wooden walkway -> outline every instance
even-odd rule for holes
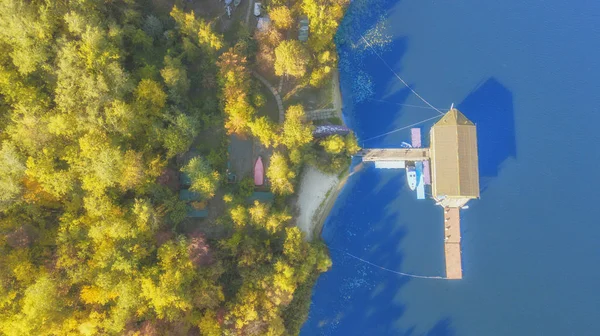
[[[446,268],[446,277],[449,279],[462,279],[461,245],[460,228],[460,208],[444,208],[444,244]]]
[[[429,159],[429,148],[391,148],[389,149],[364,149],[358,152],[355,156],[362,156],[362,161],[424,161]]]
[[[324,120],[334,118],[338,117],[337,116],[337,110],[333,108],[331,109],[323,109],[306,111],[307,119],[312,120]]]

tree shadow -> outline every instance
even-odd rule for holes
[[[509,158],[517,158],[514,112],[513,96],[511,91],[495,78],[491,77],[483,81],[456,107],[476,124],[478,140],[479,170],[482,193],[493,178],[497,177],[503,163]]]

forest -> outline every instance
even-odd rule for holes
[[[276,27],[289,27],[290,11],[306,10],[315,30],[307,47],[285,41],[270,51],[244,27],[238,27],[234,34],[220,34],[213,23],[177,5],[167,13],[155,11],[150,1],[106,1],[0,0],[0,129],[0,335],[296,335],[307,316],[311,289],[319,274],[332,266],[325,245],[318,240],[309,243],[294,224],[290,198],[295,192],[296,179],[304,164],[311,163],[340,171],[347,167],[349,156],[359,149],[353,136],[333,136],[316,143],[302,104],[286,107],[285,120],[279,124],[255,113],[263,104],[250,71],[265,59],[255,55],[267,52],[280,55],[270,63],[275,72],[304,77],[307,83],[318,84],[335,62],[333,40],[336,26],[326,20],[340,21],[345,3],[338,4],[336,16],[324,20],[323,11],[331,1],[306,0],[288,8],[284,2],[272,5]],[[264,146],[274,150],[266,174],[275,197],[274,202],[248,201],[248,185],[226,183],[228,138],[232,134],[256,138]],[[192,179],[190,189],[208,202],[217,200],[225,204],[215,223],[217,233],[185,230],[186,206],[168,180],[183,171]],[[200,148],[198,155],[188,158],[192,146]],[[302,63],[290,55],[305,54]]]

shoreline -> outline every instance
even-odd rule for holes
[[[313,216],[313,238],[320,238],[321,236],[325,221],[329,215],[343,187],[346,183],[350,175],[350,171],[352,164],[351,161],[346,169],[338,175],[338,179],[337,184],[334,188],[330,189],[325,199],[321,204]],[[332,77],[332,99],[337,116],[342,121],[342,125],[347,127],[344,121],[342,113],[342,105],[341,86],[339,76],[339,68],[336,67],[333,72]]]
[[[297,205],[301,213],[295,225],[306,233],[306,239],[310,241],[321,238],[321,235],[324,224],[332,209],[343,187],[346,183],[350,174],[351,162],[343,171],[336,176],[334,184],[325,191],[318,190],[324,177],[328,175],[330,178],[333,174],[326,174],[315,167],[310,165],[305,166],[308,170],[303,173],[300,183],[301,187],[298,194]],[[339,69],[336,68],[332,75],[332,100],[337,117],[342,121],[342,125],[346,126],[342,117],[342,101],[340,84],[339,79]],[[323,198],[319,205],[315,208],[301,196],[306,194],[308,189],[312,189],[313,192],[308,192],[312,200]],[[311,212],[309,216],[309,223],[303,223],[301,217],[306,217],[305,211]],[[316,174],[317,171],[322,176],[314,176],[312,181],[307,179],[311,177],[306,174]]]
[[[340,193],[347,181],[349,176],[350,167],[348,167],[338,178],[337,184],[332,188],[328,192],[325,198],[313,216],[313,220],[312,227],[313,225],[312,235],[313,235],[312,239],[321,238],[322,231],[326,220],[331,212],[332,209]]]

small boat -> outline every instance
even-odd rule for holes
[[[262,186],[264,182],[264,168],[262,160],[263,159],[259,156],[257,160],[256,161],[254,168],[254,182],[256,186]]]
[[[234,5],[235,7],[239,6],[239,5],[241,2],[241,0],[234,0]]]
[[[407,162],[405,167],[406,173],[407,182],[410,189],[414,191],[416,189],[417,185],[417,172],[414,163],[410,162],[411,163]]]

